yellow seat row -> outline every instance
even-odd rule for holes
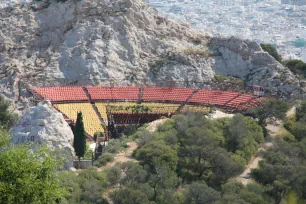
[[[112,103],[97,103],[95,104],[103,119],[106,120],[107,120],[107,115],[106,110],[107,112],[107,107],[108,105],[111,106],[119,107],[122,106],[122,110],[120,110],[120,112],[127,113],[131,113],[131,110],[127,111],[124,109],[129,106],[133,106],[137,104],[134,102],[114,102]],[[114,112],[116,109],[115,107],[115,109]],[[117,110],[119,110],[118,108]]]
[[[75,122],[77,118],[77,114],[78,112],[82,112],[84,125],[85,131],[89,134],[93,136],[95,132],[104,132],[99,119],[91,104],[89,103],[68,103],[66,104],[54,104],[54,107],[61,111],[64,114]]]
[[[107,106],[110,105],[108,106],[122,107],[122,109],[121,111],[119,107],[116,111],[116,107],[113,111],[114,112],[128,113],[132,113],[132,111],[131,109],[127,110],[125,108],[129,106],[133,106],[138,104],[137,103],[131,102],[114,102],[112,103],[98,103],[94,104],[96,105],[104,120],[107,120],[107,113],[106,115]],[[157,103],[144,103],[140,104],[151,108],[150,114],[151,113],[171,113],[176,112],[176,111],[180,105],[181,104],[175,104]]]
[[[180,105],[181,104],[175,104],[159,103],[142,103],[142,104],[151,108],[152,109],[152,113],[172,113],[176,112]]]
[[[189,105],[185,105],[183,109],[183,112],[208,112],[210,111],[210,107],[203,106]]]
[[[71,119],[75,122],[77,117],[77,112],[81,111],[83,115],[83,119],[85,130],[88,134],[92,135],[96,132],[104,132],[99,119],[95,112],[90,103],[69,103],[65,104],[54,104],[54,106]],[[112,103],[97,103],[95,104],[103,119],[107,122],[107,117],[106,110],[108,105],[118,107],[122,106],[122,109],[118,112],[127,113],[132,113],[132,110],[126,110],[125,108],[129,106],[133,106],[137,104],[134,102],[114,102]],[[179,108],[180,104],[153,103],[152,103],[143,103],[141,104],[150,107],[152,111],[149,113],[174,113]],[[210,108],[205,106],[185,105],[183,111],[184,112],[209,112]]]

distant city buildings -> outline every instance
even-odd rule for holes
[[[259,43],[270,43],[276,46],[283,58],[294,58],[306,60],[306,46],[306,0],[146,0],[151,6],[157,9],[161,12],[180,20],[189,22],[195,28],[211,33],[216,36],[220,35],[227,36],[236,36],[245,39],[253,40]]]
[[[281,3],[284,4],[301,5],[306,5],[306,0],[282,0]]]
[[[187,21],[195,28],[208,32],[216,36],[236,36],[245,39],[253,40],[259,43],[270,43],[276,46],[283,58],[294,58],[306,60],[306,0],[145,0],[153,7],[157,9],[161,12],[182,21]],[[31,0],[0,0],[0,8],[13,5],[31,2]]]

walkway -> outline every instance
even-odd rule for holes
[[[282,121],[278,120],[275,121],[267,125],[266,127],[269,133],[269,135],[266,139],[266,140],[258,150],[258,151],[255,156],[251,159],[243,173],[236,177],[235,179],[245,185],[246,185],[252,182],[251,175],[250,176],[251,172],[252,169],[256,169],[258,167],[259,163],[263,158],[260,156],[260,152],[266,151],[269,148],[273,146],[273,138],[277,135],[280,130],[282,125]]]
[[[132,158],[132,154],[134,151],[138,146],[136,142],[133,141],[128,143],[129,146],[125,152],[121,152],[116,155],[113,162],[110,162],[106,164],[106,165],[99,168],[98,167],[98,171],[102,171],[117,164],[118,163],[131,161],[135,162],[139,162],[136,159]],[[155,132],[159,124],[165,123],[167,119],[159,119],[148,124],[147,130],[150,132]]]
[[[134,159],[133,160],[132,155],[133,151],[137,148],[137,143],[133,141],[134,142],[127,143],[129,146],[126,151],[127,152],[121,152],[116,155],[113,162],[110,162],[103,166],[99,168],[98,167],[98,171],[102,171],[117,164],[118,163],[131,161],[136,162],[138,161]]]

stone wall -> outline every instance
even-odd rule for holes
[[[77,161],[79,160],[74,160],[73,163],[74,168],[79,169],[87,169],[92,166],[93,166],[92,160],[83,160]]]

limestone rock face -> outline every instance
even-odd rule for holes
[[[59,152],[65,157],[66,161],[65,165],[65,169],[68,169],[72,167],[74,149],[72,146],[73,138],[73,134],[71,129],[67,122],[64,119],[62,114],[58,112],[54,109],[49,101],[40,102],[36,107],[30,108],[19,120],[17,124],[11,131],[13,138],[13,142],[17,144],[31,142],[38,145],[47,145],[51,149]]]
[[[239,39],[231,37],[233,38],[212,38],[210,46],[215,54],[213,66],[212,67],[216,73],[231,76],[235,76],[244,79],[248,84],[259,85],[271,90],[277,88],[286,98],[297,96],[301,93],[305,92],[305,89],[301,88],[302,81],[301,81],[287,68],[282,65],[266,52],[263,51],[259,45],[254,42]]]
[[[69,0],[62,2],[49,0],[0,10],[0,92],[7,97],[19,102],[20,107],[28,103],[27,90],[32,86],[64,85],[67,81],[72,82],[80,82],[87,85],[110,84],[108,79],[114,78],[117,85],[139,84],[144,81],[155,84],[161,80],[211,82],[215,73],[240,77],[246,80],[246,83],[271,87],[278,87],[287,95],[298,88],[299,84],[294,75],[261,49],[255,42],[245,41],[235,38],[212,38],[207,34],[192,29],[189,25],[176,22],[163,16],[141,0]]]

